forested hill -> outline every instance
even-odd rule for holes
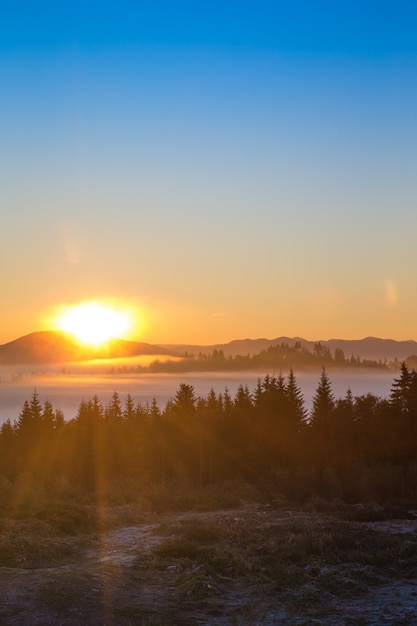
[[[193,371],[207,372],[212,371],[233,371],[256,370],[282,371],[289,368],[298,369],[308,369],[356,367],[385,369],[389,367],[396,369],[401,365],[399,361],[392,362],[363,359],[359,356],[346,356],[342,349],[336,347],[334,352],[320,342],[314,344],[311,351],[302,345],[300,341],[296,341],[293,345],[285,342],[270,346],[253,355],[248,354],[244,355],[226,356],[222,350],[214,350],[208,353],[200,352],[196,355],[186,353],[182,359],[161,361],[156,360],[147,366],[138,366],[138,369],[148,370],[154,372],[162,372],[181,373]]]
[[[182,344],[164,344],[162,347],[184,354],[184,353],[197,355],[201,353],[209,354],[216,350],[222,351],[225,357],[241,355],[248,355],[252,356],[271,347],[284,343],[293,346],[298,343],[312,353],[317,342],[329,349],[333,354],[336,349],[342,350],[345,355],[359,357],[366,360],[385,361],[404,361],[409,357],[417,354],[417,342],[413,340],[401,341],[371,337],[355,340],[332,339],[328,340],[311,341],[298,337],[280,337],[273,339],[264,338],[235,340],[228,343],[208,345]]]

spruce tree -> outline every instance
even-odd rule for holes
[[[335,406],[335,399],[331,387],[331,383],[324,367],[323,367],[322,372],[316,392],[313,401],[313,406],[311,414],[311,425],[314,427],[319,427],[326,426],[330,423],[332,414]]]
[[[303,396],[301,391],[297,384],[295,375],[293,370],[291,367],[288,377],[288,381],[286,387],[286,392],[289,404],[289,416],[291,420],[298,429],[305,423],[307,416],[307,412],[305,408]]]
[[[408,406],[408,399],[411,382],[411,376],[405,363],[402,361],[400,371],[400,377],[395,379],[391,388],[390,399],[390,403],[395,412],[402,413],[406,413]]]

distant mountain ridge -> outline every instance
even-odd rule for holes
[[[253,355],[272,346],[284,343],[293,346],[298,342],[311,352],[317,342],[330,349],[333,353],[336,348],[343,350],[346,358],[359,355],[361,359],[394,361],[395,359],[402,361],[413,355],[417,355],[417,342],[413,340],[401,341],[371,337],[355,340],[332,339],[328,340],[311,341],[298,337],[291,338],[283,336],[271,340],[266,338],[234,340],[228,343],[209,345],[181,344],[164,344],[160,347],[172,350],[181,354],[187,353],[197,355],[201,352],[206,354],[221,350],[225,357],[240,355]]]
[[[116,339],[111,340],[104,346],[94,347],[81,345],[69,335],[60,331],[40,331],[26,335],[8,343],[0,345],[0,365],[13,365],[59,363],[97,359],[124,358],[142,355],[163,355],[176,356],[173,351],[152,344]]]
[[[171,356],[209,354],[216,350],[222,351],[225,357],[240,355],[254,355],[271,347],[284,343],[294,346],[297,342],[311,352],[317,343],[329,348],[333,354],[336,348],[343,350],[346,358],[353,356],[376,361],[402,361],[413,355],[417,355],[417,342],[413,340],[401,341],[371,337],[358,340],[331,339],[318,342],[306,340],[300,337],[279,337],[275,339],[262,338],[234,340],[228,343],[208,345],[186,344],[163,344],[159,345],[118,339],[112,340],[103,347],[89,347],[81,345],[69,335],[61,331],[39,331],[24,336],[0,346],[0,365],[63,363],[73,361],[84,361],[94,359],[126,358],[143,355],[164,355]]]

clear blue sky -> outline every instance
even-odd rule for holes
[[[45,326],[53,308],[91,298],[108,299],[137,307],[144,324],[137,337],[152,341],[216,342],[241,337],[300,335],[312,339],[373,335],[416,339],[417,300],[417,2],[405,2],[27,2],[0,0],[0,202],[2,221],[0,240],[0,282],[3,308],[0,343]]]

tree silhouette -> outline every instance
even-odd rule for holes
[[[394,380],[391,389],[390,398],[390,402],[394,410],[399,413],[404,413],[408,412],[409,396],[412,378],[405,362],[402,362],[400,369],[400,377],[395,379]]]
[[[331,383],[324,367],[323,367],[321,376],[313,400],[313,404],[311,416],[311,423],[314,428],[319,428],[326,427],[330,424],[332,415],[335,405],[335,399],[331,387]]]
[[[298,386],[293,369],[291,368],[288,375],[288,380],[286,388],[287,396],[289,403],[289,417],[295,428],[298,430],[303,426],[307,418],[307,412],[305,408],[303,396],[301,390]]]
[[[181,383],[177,392],[176,392],[172,407],[172,410],[178,415],[182,417],[189,416],[193,416],[195,411],[195,407],[196,399],[193,386],[188,384]]]
[[[331,458],[335,457],[335,445],[334,424],[333,420],[335,405],[335,399],[333,395],[329,378],[324,367],[323,367],[319,383],[314,396],[309,428],[312,437],[313,455],[318,465],[322,467],[329,464]]]

